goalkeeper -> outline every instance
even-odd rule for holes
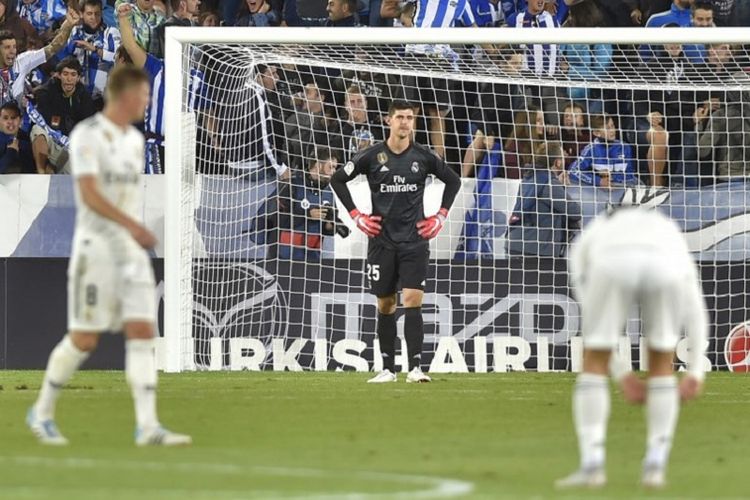
[[[430,382],[430,378],[421,371],[421,355],[424,337],[422,313],[421,309],[429,257],[429,240],[437,236],[444,224],[461,184],[459,177],[445,165],[444,161],[428,148],[413,141],[416,116],[414,106],[405,101],[395,101],[390,107],[387,121],[390,128],[388,139],[361,152],[332,176],[331,186],[357,225],[370,239],[368,248],[367,267],[372,292],[377,298],[378,316],[377,331],[380,348],[383,358],[383,371],[367,382],[372,383],[396,382],[395,360],[397,288],[400,282],[405,310],[404,335],[407,344],[409,372],[406,381],[410,383]],[[372,214],[361,213],[356,207],[346,183],[360,175],[366,175],[370,188],[373,208]],[[424,218],[424,191],[426,179],[433,174],[445,184],[440,210],[434,215]]]

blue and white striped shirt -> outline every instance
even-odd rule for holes
[[[447,28],[454,27],[458,24],[468,26],[476,24],[469,0],[415,0],[416,8],[414,16],[414,28]],[[412,44],[406,46],[406,53],[418,54],[437,55],[442,57],[449,61],[455,62],[457,55],[448,44]]]
[[[17,10],[21,18],[26,19],[34,28],[39,33],[50,30],[56,21],[64,19],[66,15],[67,8],[63,0],[36,0],[34,3],[26,4],[22,1],[18,1]]]
[[[558,46],[554,44],[534,44],[530,46],[526,45],[526,56],[524,62],[524,69],[529,70],[537,76],[554,76],[557,70],[558,62]],[[558,28],[559,24],[556,18],[544,11],[537,15],[532,15],[526,11],[517,14],[515,28]]]
[[[165,91],[164,60],[147,53],[147,58],[143,68],[149,76],[151,91],[151,101],[145,112],[144,129],[147,135],[147,141],[159,145],[163,145],[164,131],[164,105]],[[203,73],[192,67],[190,73],[187,108],[194,111],[208,108],[209,100],[207,94],[207,87],[204,83]]]
[[[73,27],[68,44],[61,52],[60,57],[75,56],[79,61],[83,69],[82,81],[88,92],[94,96],[103,95],[106,85],[109,73],[114,66],[115,54],[121,42],[120,31],[116,28],[103,24],[93,33],[87,33],[82,26]],[[91,42],[98,49],[102,49],[102,57],[100,58],[98,52],[90,52],[75,44],[80,40]]]

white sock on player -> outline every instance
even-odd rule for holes
[[[90,353],[78,349],[67,334],[51,352],[48,362],[41,390],[35,405],[36,417],[41,421],[54,419],[55,408],[61,389],[71,378],[85,360],[89,357]]]
[[[137,428],[151,430],[159,426],[156,407],[156,396],[157,374],[155,355],[155,339],[128,339],[126,343],[126,356],[125,360],[126,370],[126,378],[130,386],[134,402]]]
[[[610,392],[607,376],[583,373],[578,376],[573,397],[573,410],[575,426],[578,438],[581,464],[581,469],[602,468],[605,463],[605,448],[607,423],[610,412]]]
[[[672,374],[671,376],[652,377],[648,381],[648,390],[646,407],[647,429],[647,450],[644,465],[662,468],[666,467],[679,414],[679,396],[677,378]]]

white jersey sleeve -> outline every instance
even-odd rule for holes
[[[24,52],[18,55],[13,65],[14,76],[11,90],[13,99],[16,99],[24,93],[25,79],[32,70],[45,63],[47,59],[44,48],[36,50]]]

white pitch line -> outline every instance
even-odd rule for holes
[[[302,496],[287,496],[279,492],[273,492],[277,497],[287,500],[294,498],[316,499],[361,500],[376,498],[404,499],[421,498],[448,498],[462,496],[473,492],[475,486],[471,482],[448,478],[367,471],[327,470],[322,469],[260,466],[243,466],[234,464],[186,462],[170,463],[68,457],[70,458],[57,458],[33,456],[0,456],[0,462],[31,466],[74,468],[106,468],[146,470],[169,470],[236,475],[247,473],[270,476],[324,478],[332,476],[344,476],[370,482],[379,481],[405,485],[426,486],[426,489],[386,493],[364,493],[360,492],[324,493]],[[223,498],[229,496],[233,499],[257,498],[257,493],[262,493],[264,498],[271,498],[268,491],[260,492],[213,491],[191,490],[192,494],[208,494],[219,495]],[[184,493],[184,490],[155,488],[151,491],[158,491],[171,495]],[[37,487],[23,487],[29,490]]]

